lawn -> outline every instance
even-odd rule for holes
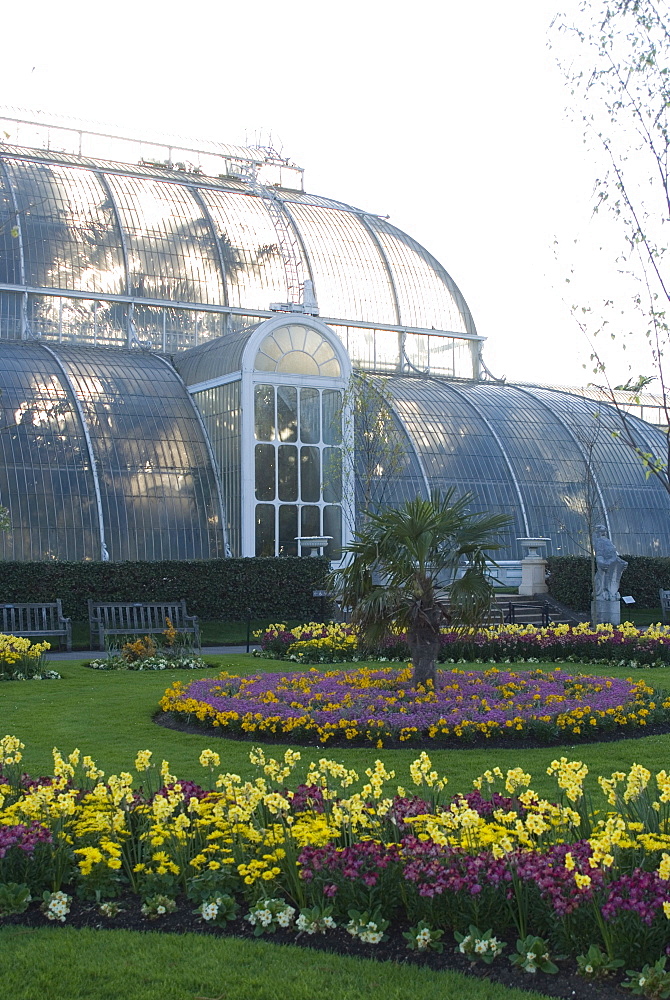
[[[542,1000],[543,994],[507,988],[482,980],[471,979],[455,973],[347,957],[266,942],[217,938],[188,934],[177,937],[166,934],[45,928],[38,930],[15,927],[0,928],[0,978],[3,996],[10,1000],[206,1000],[315,1000],[421,1000]]]
[[[122,996],[135,1000],[182,998],[193,1000],[273,1000],[280,997],[311,998],[318,992],[324,1000],[442,997],[467,996],[473,1000],[520,1000],[530,994],[482,981],[466,980],[454,973],[441,973],[278,946],[271,943],[149,933],[76,931],[71,928],[28,929],[7,927],[0,929],[0,977],[4,994],[15,1000],[109,1000]],[[160,762],[164,757],[180,778],[202,779],[198,756],[209,745],[221,754],[221,769],[251,777],[254,772],[247,758],[251,744],[212,736],[177,732],[156,725],[151,721],[161,695],[174,680],[186,681],[224,669],[230,672],[289,671],[293,665],[236,654],[206,657],[211,666],[205,671],[100,672],[87,669],[81,661],[59,661],[60,681],[10,682],[0,685],[0,735],[15,734],[26,744],[23,765],[33,775],[51,773],[53,745],[66,754],[76,747],[91,755],[107,774],[132,768],[136,751],[148,748]],[[430,755],[437,770],[448,777],[451,792],[470,790],[472,779],[494,764],[504,769],[520,766],[533,775],[532,787],[545,796],[556,799],[556,784],[545,774],[548,763],[562,755],[584,761],[590,770],[590,791],[596,791],[596,775],[628,770],[633,761],[656,771],[670,761],[670,734],[613,742],[546,748],[436,750]],[[302,749],[302,769],[312,759],[330,755],[363,773],[378,755],[396,774],[393,784],[412,785],[408,769],[418,750]],[[635,672],[656,687],[670,689],[670,667]],[[628,669],[583,667],[583,673],[631,676]],[[258,742],[269,756],[283,754],[285,747]]]
[[[197,676],[210,676],[225,668],[229,672],[289,671],[295,666],[256,658],[244,654],[205,657],[212,667],[204,671],[102,672],[89,670],[79,661],[59,661],[62,681],[9,682],[0,686],[0,731],[18,736],[26,745],[24,767],[31,774],[51,774],[53,746],[66,753],[77,747],[94,758],[107,775],[131,768],[137,750],[149,748],[157,759],[167,759],[177,776],[197,780],[203,773],[198,761],[201,750],[210,745],[221,755],[221,769],[251,777],[253,771],[247,759],[251,744],[207,734],[191,734],[166,730],[151,721],[164,690],[175,680],[188,681]],[[545,774],[547,765],[557,756],[577,757],[588,765],[595,791],[595,776],[628,769],[633,761],[656,771],[670,760],[670,734],[627,740],[536,749],[520,748],[495,750],[495,763],[503,769],[520,766],[533,775],[533,787],[544,796],[556,796],[556,786]],[[492,754],[485,746],[478,749],[436,750],[430,754],[435,767],[448,777],[452,792],[470,790],[472,780],[492,765]],[[302,749],[303,764],[329,754],[364,773],[375,753],[365,749],[331,749],[318,747]],[[409,784],[409,766],[419,752],[410,748],[375,752],[396,774],[395,783]],[[637,672],[635,676],[645,676],[654,686],[670,690],[670,667]],[[285,747],[256,740],[272,756],[283,754]],[[608,667],[609,676],[630,676],[630,671]],[[606,668],[584,666],[583,673],[602,673]]]

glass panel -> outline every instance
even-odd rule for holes
[[[126,241],[131,295],[141,297],[189,302],[220,302],[224,300],[215,239],[209,223],[191,189],[187,186],[151,179],[110,174],[107,179],[115,199]]]
[[[7,160],[6,164],[15,193],[25,261],[25,280],[27,285],[119,294],[126,293],[126,279],[121,240],[112,201],[97,175],[91,171],[62,166]],[[11,238],[12,255],[18,254],[18,240]]]
[[[256,556],[271,557],[275,555],[275,507],[272,505],[260,505],[256,505],[255,528],[255,552]]]
[[[342,553],[342,514],[340,506],[326,506],[324,509],[324,535],[332,536],[332,541],[330,541],[324,551],[324,555],[331,560],[340,560]]]
[[[320,510],[318,506],[303,506],[301,509],[301,536],[318,536],[321,534],[320,519]]]
[[[100,559],[100,539],[93,479],[83,430],[72,394],[54,358],[37,343],[4,343],[2,347],[0,417],[0,501],[10,509],[11,531],[0,533],[0,558],[20,561],[63,560],[76,561]]]
[[[159,358],[146,352],[59,346],[58,353],[69,374],[86,418],[97,465],[107,547],[111,560],[158,560],[215,558],[223,555],[223,533],[215,474],[197,414],[180,378]]]
[[[275,496],[275,450],[272,444],[258,444],[255,448],[255,495],[257,500],[273,500]]]
[[[339,377],[341,370],[332,344],[318,332],[304,326],[280,326],[264,338],[256,355],[254,366],[257,370],[299,374],[305,375]]]
[[[279,482],[278,493],[280,501],[294,501],[298,499],[298,472],[297,463],[298,451],[297,447],[289,445],[280,445],[278,451],[278,478]]]
[[[309,257],[322,315],[388,323],[397,323],[393,294],[388,272],[378,246],[363,221],[350,211],[322,207],[310,204],[290,203],[289,210],[296,219]]]
[[[298,510],[297,506],[282,505],[279,509],[279,549],[278,554],[281,556],[298,556],[298,548],[296,537],[298,534]]]
[[[337,445],[341,444],[342,440],[342,424],[341,401],[341,393],[337,390],[324,390],[322,399],[323,407],[323,439],[326,444]]]
[[[287,300],[286,274],[280,249],[277,242],[277,230],[262,198],[245,194],[202,188],[199,194],[207,206],[214,224],[225,269],[229,305],[257,309],[268,309],[270,302]]]
[[[205,423],[218,467],[224,501],[224,506],[227,522],[227,537],[232,556],[241,556],[241,431],[240,382],[234,382],[195,394],[192,398],[198,407]]]
[[[254,398],[255,410],[255,436],[256,440],[270,441],[274,439],[274,387],[267,385],[257,385],[255,388]]]
[[[300,437],[302,441],[308,444],[318,443],[320,439],[320,403],[318,390],[311,388],[306,388],[300,390]]]
[[[323,462],[324,466],[323,473],[323,497],[326,502],[340,502],[342,499],[342,454],[341,449],[329,447],[324,449]]]
[[[23,297],[20,293],[0,292],[0,339],[21,339],[22,327],[22,307]],[[0,281],[2,278],[2,266],[0,262]],[[2,226],[0,222],[0,236],[2,236]]]
[[[278,362],[276,371],[284,373],[294,373],[303,375],[316,376],[320,374],[319,367],[315,360],[308,354],[302,351],[292,351],[288,353]]]
[[[318,502],[320,498],[320,457],[318,447],[308,446],[301,448],[301,500],[309,502]],[[336,496],[331,499],[338,499]],[[327,449],[331,451],[334,449]]]
[[[297,441],[297,388],[285,386],[278,386],[277,391],[277,427],[279,440],[292,442]]]

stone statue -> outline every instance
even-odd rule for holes
[[[620,601],[619,586],[621,576],[629,564],[620,558],[614,545],[607,535],[607,528],[603,525],[598,525],[594,528],[593,547],[596,563],[596,570],[594,582],[594,597],[596,601]]]

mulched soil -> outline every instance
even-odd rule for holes
[[[670,734],[670,722],[661,724],[607,732],[586,732],[580,735],[571,733],[564,734],[552,742],[527,735],[509,738],[492,737],[481,740],[466,740],[458,737],[424,738],[417,736],[408,741],[384,739],[382,749],[427,750],[456,749],[521,749],[572,746],[596,742],[618,742],[623,740]],[[263,732],[249,733],[232,732],[220,727],[211,726],[192,719],[187,720],[181,713],[159,712],[152,717],[155,723],[166,728],[183,732],[267,745],[283,745],[313,747],[323,750],[330,748],[373,748],[374,744],[364,739],[329,739],[326,744],[320,742],[316,734],[311,740],[302,734],[297,745],[295,735]]]
[[[550,975],[539,972],[531,975],[510,966],[506,956],[515,951],[515,940],[510,938],[505,954],[490,966],[479,964],[471,965],[465,957],[454,952],[454,943],[449,932],[444,934],[444,952],[423,954],[408,951],[402,932],[405,928],[400,926],[388,931],[388,939],[376,945],[367,945],[353,938],[344,930],[339,928],[323,936],[298,935],[293,931],[278,930],[275,934],[262,936],[261,940],[280,945],[292,944],[343,955],[404,964],[414,964],[437,970],[449,970],[496,982],[506,987],[537,991],[552,997],[585,1000],[623,1000],[630,997],[630,991],[622,989],[614,980],[597,983],[588,981],[576,974],[574,961],[558,962],[559,974]],[[0,919],[0,926],[57,927],[64,926],[112,930],[118,929],[176,934],[192,932],[221,937],[254,938],[253,929],[242,917],[222,928],[206,924],[193,913],[194,905],[184,899],[174,912],[152,920],[140,914],[141,900],[135,895],[128,894],[117,900],[123,910],[114,918],[101,917],[96,903],[73,899],[65,925],[50,921],[41,913],[38,903],[33,903],[25,913]]]

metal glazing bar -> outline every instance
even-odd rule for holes
[[[58,355],[45,344],[41,342],[40,347],[52,357],[63,376],[66,384],[70,392],[79,417],[86,444],[93,480],[98,518],[100,542],[100,561],[109,561],[109,555],[106,544],[100,484],[97,469],[97,463],[87,422],[83,409],[68,371]]]
[[[503,443],[494,426],[477,406],[475,402],[465,393],[460,390],[455,384],[449,382],[449,389],[458,395],[475,412],[485,425],[498,445],[501,454],[506,465],[512,482],[514,486],[522,515],[526,537],[531,535],[530,529],[525,505],[519,482],[512,466],[511,461],[506,451]]]

